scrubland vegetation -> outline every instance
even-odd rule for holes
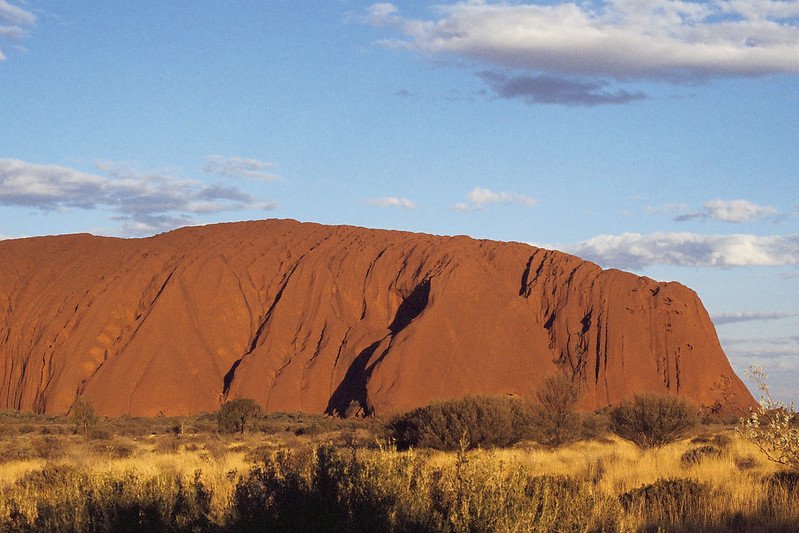
[[[542,399],[529,405],[515,399],[472,398],[432,405],[392,419],[341,420],[322,416],[247,413],[246,431],[227,413],[184,418],[100,419],[86,426],[74,417],[50,417],[12,412],[0,413],[0,531],[114,531],[135,530],[224,531],[776,531],[799,530],[799,469],[769,460],[760,447],[732,424],[706,420],[651,446],[620,437],[618,412],[545,417]],[[639,422],[662,409],[680,419],[679,405],[671,403],[625,413]]]

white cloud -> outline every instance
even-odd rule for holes
[[[397,207],[410,210],[416,207],[414,202],[407,198],[389,197],[382,197],[380,198],[373,198],[365,200],[366,204],[379,207]]]
[[[528,206],[535,206],[540,202],[536,199],[526,195],[504,192],[496,192],[486,188],[476,187],[468,193],[468,202],[458,202],[451,206],[452,209],[467,212],[481,210],[486,206],[490,204],[516,204]]]
[[[703,204],[710,217],[718,220],[730,222],[743,222],[752,220],[758,218],[776,215],[779,213],[775,208],[767,206],[759,205],[742,199],[729,201],[719,200],[713,200]]]
[[[474,204],[480,206],[497,203],[512,203],[530,206],[538,205],[539,201],[531,197],[519,194],[503,192],[498,193],[485,188],[478,187],[469,192],[469,200]]]
[[[259,161],[251,158],[229,157],[218,155],[212,155],[207,158],[202,170],[206,173],[230,177],[242,177],[262,181],[276,181],[281,177],[271,172],[274,164]]]
[[[37,19],[33,13],[10,3],[5,0],[0,0],[0,39],[4,39],[10,41],[19,41],[25,34],[24,27],[34,25]],[[0,61],[5,60],[6,57],[0,48]]]
[[[102,199],[105,195],[108,182],[107,178],[55,165],[36,165],[24,161],[6,158],[0,160],[0,203],[8,205],[32,205],[41,209],[55,209],[59,207],[70,207],[93,208],[98,202],[105,203]]]
[[[390,3],[374,3],[367,9],[368,13],[366,20],[375,25],[380,26],[389,21],[398,13],[398,8]]]
[[[799,235],[771,236],[761,236],[745,234],[721,235],[705,235],[690,233],[674,233],[658,232],[649,234],[627,233],[616,235],[599,235],[571,246],[564,247],[565,250],[608,267],[636,269],[651,265],[668,265],[714,267],[799,265]]]
[[[21,25],[31,25],[36,23],[36,17],[32,13],[14,5],[10,4],[5,0],[0,0],[0,20],[8,24]]]
[[[471,212],[476,211],[482,209],[474,204],[470,204],[463,202],[457,202],[451,206],[451,209],[464,212]]]
[[[720,325],[743,322],[755,321],[776,320],[798,316],[794,313],[780,312],[732,312],[730,313],[720,313],[712,315],[712,319],[715,325]]]
[[[94,209],[100,207],[110,208],[115,214],[112,219],[121,222],[124,230],[130,234],[144,234],[167,230],[194,222],[191,215],[250,209],[274,209],[277,205],[257,201],[250,195],[234,187],[204,183],[198,180],[182,179],[159,173],[143,173],[118,163],[98,161],[95,166],[102,174],[92,174],[56,165],[39,165],[19,160],[0,158],[0,205],[28,206],[44,210],[55,210],[69,208]]]
[[[756,219],[777,216],[780,214],[778,210],[770,206],[759,205],[744,199],[738,199],[736,200],[712,200],[705,203],[703,212],[694,213],[690,213],[678,216],[673,220],[680,221],[708,218],[721,221],[734,223],[747,222],[752,221]]]
[[[430,55],[451,55],[494,67],[569,76],[608,78],[624,81],[639,79],[681,80],[714,77],[744,77],[799,72],[799,0],[711,0],[703,2],[676,0],[604,0],[547,4],[471,0],[439,5],[433,16],[423,20],[402,17],[395,6],[384,3],[372,5],[370,20],[377,26],[390,26],[402,33],[403,38],[381,41],[386,45],[414,50]]]

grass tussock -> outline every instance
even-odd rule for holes
[[[440,446],[404,443],[405,450],[386,438],[385,425],[378,420],[346,420],[291,414],[273,414],[253,418],[244,433],[220,433],[216,416],[98,419],[93,431],[80,434],[71,420],[18,413],[0,413],[0,531],[450,531],[776,531],[799,530],[799,476],[766,460],[760,449],[723,425],[703,426],[678,441],[646,449],[607,433],[603,416],[583,417],[581,440],[556,448],[545,438],[511,439],[505,426],[519,420],[536,422],[516,399],[489,402],[478,398],[457,407],[457,418],[440,405],[404,421],[421,421],[451,439]],[[499,440],[476,430],[487,420]]]
[[[418,449],[402,451],[390,445],[373,448],[304,441],[290,447],[273,435],[247,435],[240,437],[159,435],[140,441],[117,436],[101,446],[95,440],[64,436],[65,454],[54,460],[39,459],[15,460],[0,464],[0,531],[174,530],[179,531],[504,531],[666,531],[697,530],[781,531],[799,528],[799,478],[764,462],[742,470],[739,466],[741,458],[757,455],[751,444],[736,437],[708,444],[686,440],[656,449],[642,450],[623,440],[585,441],[557,449],[532,444],[511,449],[460,449],[454,452]],[[709,445],[721,453],[698,453],[699,461],[684,461],[685,455]],[[158,440],[173,439],[179,443],[172,451],[164,452]]]

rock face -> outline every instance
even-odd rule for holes
[[[216,410],[226,398],[252,397],[268,410],[343,414],[400,412],[435,400],[474,394],[534,396],[539,384],[551,374],[565,371],[583,384],[583,409],[611,405],[641,391],[680,395],[712,409],[731,412],[753,405],[753,399],[731,369],[708,316],[695,292],[677,283],[661,283],[616,270],[606,270],[574,256],[521,244],[273,220],[186,228],[150,238],[128,240],[79,235],[0,241],[0,407],[57,414],[66,412],[78,393],[90,398],[99,413],[107,415],[174,415]]]

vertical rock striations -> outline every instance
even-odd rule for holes
[[[608,270],[566,254],[518,244],[276,220],[186,228],[147,239],[126,240],[79,235],[0,241],[0,407],[63,414],[78,393],[90,398],[99,412],[108,415],[183,414],[215,410],[225,398],[252,397],[268,410],[345,414],[392,413],[437,400],[470,394],[509,394],[533,396],[541,380],[558,371],[566,371],[584,384],[583,408],[607,406],[641,391],[684,396],[711,409],[733,411],[753,405],[751,396],[733,372],[719,344],[712,324],[695,292],[677,283],[660,283],[616,270]]]

